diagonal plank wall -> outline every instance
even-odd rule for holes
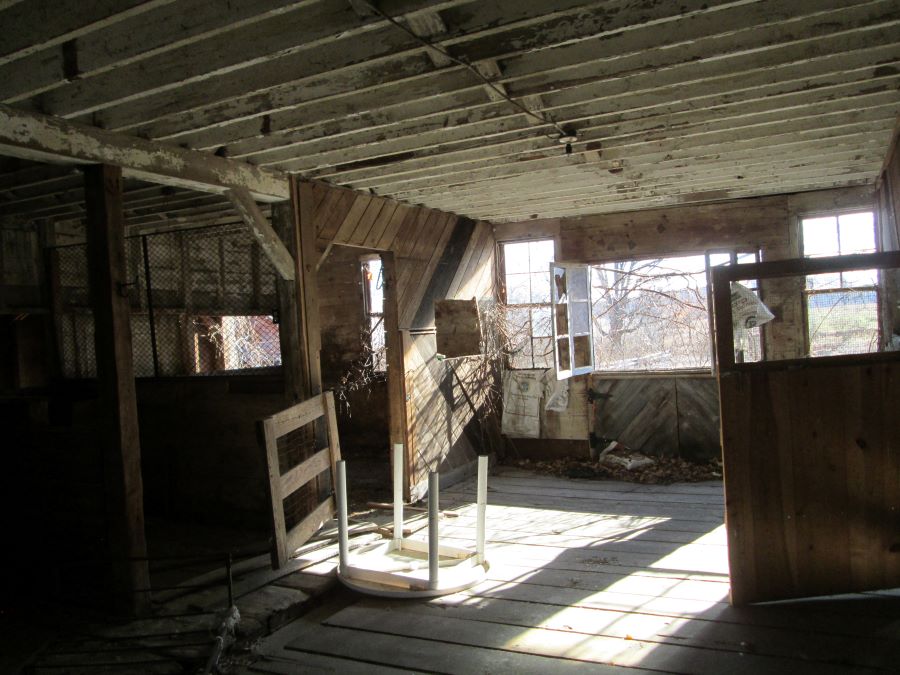
[[[485,405],[482,360],[476,357],[441,361],[436,356],[433,302],[442,298],[487,299],[494,297],[494,241],[491,225],[444,212],[318,183],[313,183],[314,218],[320,262],[324,261],[336,244],[394,253],[399,334],[393,342],[403,348],[401,405],[392,405],[392,414],[403,417],[402,439],[407,447],[408,488],[414,497],[420,496],[420,489],[429,469],[438,469],[443,474],[468,465],[482,448],[477,412]]]

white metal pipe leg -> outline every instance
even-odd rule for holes
[[[394,444],[393,449],[393,509],[394,529],[393,540],[397,549],[402,547],[403,527],[403,444]]]
[[[429,536],[428,545],[429,579],[428,588],[433,590],[438,588],[439,558],[439,474],[433,470],[429,473],[428,498],[428,518]]]
[[[476,541],[476,564],[482,564],[485,560],[485,527],[487,495],[487,486],[488,456],[483,455],[478,457],[477,498]]]
[[[336,489],[339,542],[339,572],[344,575],[348,562],[349,549],[348,536],[348,518],[347,501],[346,468],[344,460],[339,460],[336,464]]]

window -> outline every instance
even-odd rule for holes
[[[553,358],[550,295],[550,264],[554,257],[554,244],[552,240],[533,241],[502,244],[505,298],[506,306],[505,325],[509,354],[509,366],[516,369],[553,368]]]
[[[376,372],[383,372],[387,370],[384,313],[384,285],[382,261],[378,255],[364,258],[361,263],[364,302],[365,324],[363,340],[364,346],[370,353],[369,363]]]
[[[876,351],[879,344],[879,311],[878,272],[874,269],[848,272],[821,274],[807,276],[804,291],[807,322],[807,336],[810,356],[862,353]],[[803,248],[805,257],[819,257],[868,253],[876,252],[874,218],[872,212],[858,212],[805,218],[801,220]]]
[[[193,317],[193,344],[191,350],[193,365],[193,372],[197,374],[253,368],[262,368],[281,365],[281,357],[278,327],[270,316],[236,315],[226,316],[203,316]]]
[[[615,262],[592,267],[592,283],[595,363],[598,370],[633,371],[709,368],[711,364],[710,328],[708,310],[706,256],[700,255]]]
[[[593,368],[593,356],[591,310],[590,268],[586,265],[551,264],[552,276],[551,293],[552,301],[554,353],[557,379],[564,379],[572,376],[591,372]]]

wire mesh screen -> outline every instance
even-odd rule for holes
[[[277,443],[279,471],[282,475],[309,458],[326,445],[326,433],[323,425],[324,419],[321,419],[298,428],[278,438]],[[283,499],[283,506],[286,528],[290,529],[300,522],[317,507],[321,500],[330,495],[331,472],[325,472],[321,477],[305,484]]]
[[[277,312],[276,273],[250,234],[243,227],[215,227],[138,236],[126,238],[126,284],[122,290],[129,297],[135,376],[199,375],[281,365]],[[57,248],[60,295],[58,321],[64,375],[71,377],[93,377],[96,371],[85,244]]]
[[[858,289],[843,288],[839,289],[806,293],[809,352],[811,356],[822,356],[873,352],[878,350],[879,342],[879,309],[878,294],[876,288]]]
[[[75,245],[56,248],[59,299],[57,305],[63,309],[56,317],[60,355],[64,375],[68,377],[96,377],[96,362],[94,346],[94,323],[90,303],[87,269],[86,245]]]

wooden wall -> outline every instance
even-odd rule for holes
[[[895,354],[881,354],[877,359],[831,363],[826,360],[764,364],[767,367],[727,373],[720,378],[726,481],[726,502],[733,603],[738,604],[775,599],[894,587],[900,584],[900,415],[900,362]]]
[[[552,237],[556,242],[557,260],[595,264],[619,260],[696,254],[720,250],[760,251],[764,260],[793,258],[800,254],[799,219],[801,214],[845,208],[873,208],[873,189],[864,187],[745,199],[632,212],[527,221],[494,226],[495,237],[499,242]],[[767,357],[777,359],[801,357],[806,351],[801,287],[796,279],[772,279],[762,284],[763,299],[779,320],[764,329]],[[694,449],[684,448],[685,453],[711,456],[715,451],[710,430],[716,420],[710,419],[695,431],[704,444]],[[626,424],[634,396],[623,396],[620,400],[627,406],[620,410],[615,399],[605,406],[606,414],[623,422],[614,429]],[[617,380],[616,375],[603,375],[606,386],[634,390],[631,374]],[[658,422],[666,429],[665,435],[671,439],[677,426],[677,415]],[[647,382],[649,400],[658,385]],[[712,415],[714,410],[706,399],[703,406]],[[682,380],[682,375],[675,375],[671,381]],[[666,448],[679,447],[666,441]]]
[[[469,299],[492,287],[493,239],[489,226],[457,215],[401,203],[392,200],[316,183],[313,191],[315,202],[315,219],[318,245],[323,254],[333,246],[340,244],[361,248],[395,252],[399,305],[399,326],[402,330],[433,327],[433,300],[445,297]]]
[[[878,208],[878,215],[881,239],[881,247],[883,251],[900,250],[900,133],[894,135],[893,143],[886,156],[884,168],[879,178],[875,197]]]
[[[13,228],[0,228],[0,313],[17,313],[24,309],[36,309],[42,304],[40,271],[42,267],[42,257],[36,228],[19,227]]]
[[[719,406],[716,379],[711,375],[695,375],[611,378],[594,374],[591,385],[596,394],[609,395],[594,402],[594,432],[596,436],[618,441],[633,449],[655,456],[675,456],[697,461],[703,461],[719,457],[721,453],[719,433]]]
[[[322,339],[321,362],[324,389],[333,389],[342,385],[342,378],[355,371],[354,367],[365,355],[361,335],[365,323],[363,293],[360,268],[360,256],[367,253],[367,249],[338,245],[333,247],[318,270],[319,310]],[[351,458],[357,453],[370,454],[380,452],[387,458],[389,439],[386,377],[381,375],[371,379],[364,389],[346,391],[335,398],[342,452],[346,457]]]
[[[269,505],[263,487],[267,479],[256,430],[256,421],[284,408],[283,380],[279,372],[255,375],[137,379],[137,389],[145,500],[148,515],[184,521],[201,521],[266,530],[269,520]]]
[[[458,376],[451,371],[451,363],[437,359],[434,334],[434,301],[440,299],[489,299],[494,297],[494,239],[490,225],[454,215],[315,182],[313,190],[315,204],[314,217],[323,270],[330,255],[339,245],[393,252],[396,265],[399,334],[394,342],[403,348],[405,408],[401,406],[408,452],[409,484],[413,494],[430,467],[448,472],[472,461],[477,453],[488,450],[481,444],[482,432],[477,422],[483,403],[484,387],[473,387],[472,378],[482,371],[475,359],[457,359],[452,362]],[[470,388],[473,401],[468,401],[462,390]],[[323,356],[327,351],[326,336],[323,332]]]

